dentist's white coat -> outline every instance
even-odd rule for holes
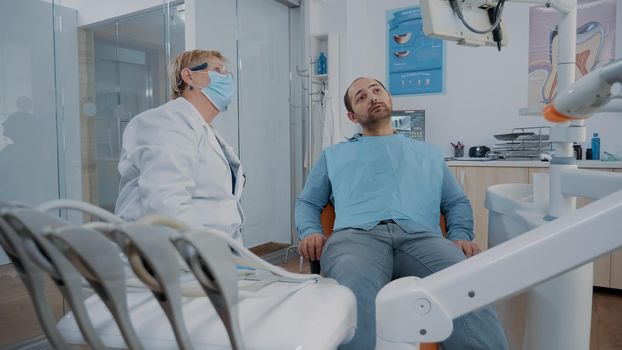
[[[240,199],[245,180],[241,164],[233,149],[223,140],[219,133],[205,121],[194,106],[181,96],[159,107],[143,112],[132,119],[123,133],[123,144],[118,168],[121,176],[119,196],[114,211],[125,220],[135,220],[147,214],[161,214],[180,220],[193,227],[215,229],[230,233],[233,237],[241,242],[242,238],[239,230],[243,222],[243,215],[240,203]],[[232,170],[235,175],[235,184],[232,178]]]

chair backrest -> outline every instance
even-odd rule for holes
[[[334,208],[332,204],[328,203],[321,212],[320,219],[323,231],[324,236],[328,237],[332,234],[336,215],[335,214]]]

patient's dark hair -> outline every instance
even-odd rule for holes
[[[344,97],[344,103],[347,111],[349,112],[353,112],[352,107],[351,101],[349,97],[349,90],[352,85],[353,84],[357,81],[367,77],[359,77],[352,82],[346,91]],[[378,80],[376,79],[372,79],[375,80],[388,94],[388,91],[384,85]]]

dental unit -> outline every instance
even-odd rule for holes
[[[57,329],[55,319],[50,306],[45,296],[44,276],[49,275],[68,302],[74,313],[76,321],[85,339],[93,348],[100,349],[105,348],[98,336],[88,316],[83,303],[84,297],[81,284],[81,275],[72,265],[41,233],[43,227],[51,227],[64,226],[65,222],[57,218],[26,208],[5,203],[0,203],[0,243],[17,269],[21,279],[30,295],[40,322],[45,333],[53,347],[59,349],[64,349],[69,347]],[[30,224],[23,224],[26,220]]]
[[[501,301],[530,288],[527,305],[513,309],[527,314],[525,321],[526,332],[516,335],[524,341],[513,346],[519,349],[589,349],[592,298],[593,260],[622,246],[622,237],[614,231],[622,222],[622,176],[578,169],[573,156],[572,143],[586,141],[584,119],[599,111],[620,111],[620,92],[622,84],[622,60],[618,59],[587,74],[575,82],[577,0],[507,0],[515,2],[546,5],[560,12],[559,33],[558,92],[552,103],[544,107],[542,114],[548,121],[556,123],[551,129],[550,136],[554,151],[549,168],[549,202],[541,207],[520,197],[526,194],[531,197],[536,190],[532,185],[512,184],[492,186],[487,191],[487,207],[491,211],[489,219],[490,235],[512,238],[476,256],[422,280],[411,278],[396,280],[380,291],[377,300],[377,349],[415,349],[417,343],[443,340],[451,333],[452,319],[484,306]],[[488,12],[496,6],[503,6],[505,0],[421,0],[425,34],[471,46],[499,46],[505,41],[496,41],[491,32],[495,29],[502,32],[499,22],[491,26]],[[487,23],[489,30],[476,33],[471,32],[463,25],[465,21],[479,22],[481,28]],[[577,195],[599,200],[575,212]],[[501,206],[500,213],[490,209]],[[407,301],[411,309],[403,308]],[[404,326],[417,324],[416,328]]]
[[[125,281],[125,275],[123,269],[123,262],[119,255],[119,249],[103,235],[93,230],[70,227],[43,230],[46,236],[54,245],[60,251],[72,262],[74,266],[85,278],[104,303],[117,323],[125,341],[130,349],[144,349],[132,324],[128,311]]]
[[[17,252],[6,243],[8,225],[0,220],[2,231],[0,243],[11,253],[11,257],[36,260],[43,268],[38,274],[29,272],[21,276],[25,282],[47,273],[53,277],[69,297],[72,311],[56,325],[40,288],[31,296],[36,305],[47,307],[49,317],[39,317],[53,346],[59,349],[86,342],[91,348],[170,349],[219,348],[247,349],[246,342],[252,349],[330,348],[348,340],[353,333],[356,315],[354,297],[348,289],[320,276],[289,273],[262,260],[224,234],[189,229],[182,223],[162,217],[147,217],[136,223],[124,223],[112,214],[89,204],[68,200],[46,202],[37,209],[20,208],[7,204],[2,206],[2,217],[23,231],[22,236],[12,235],[16,247],[28,247]],[[79,210],[109,220],[76,226],[43,212],[62,208]],[[293,332],[287,337],[279,333],[296,325],[282,315],[294,312],[303,316],[301,323],[316,328],[326,327],[325,337],[302,336]],[[97,294],[84,300],[82,276]],[[36,244],[31,244],[31,236],[35,237]]]

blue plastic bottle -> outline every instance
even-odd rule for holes
[[[600,158],[600,139],[598,133],[594,133],[592,139],[591,138],[592,154],[592,159],[595,160],[599,160]]]
[[[327,61],[326,57],[322,51],[319,56],[317,61],[317,65],[316,74],[320,75],[328,73],[327,72]]]

